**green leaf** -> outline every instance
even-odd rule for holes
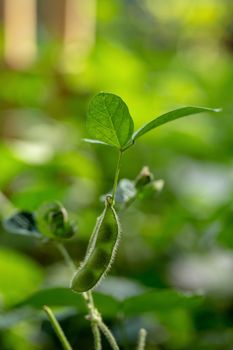
[[[79,313],[86,313],[87,311],[85,303],[83,298],[81,294],[75,293],[70,289],[64,288],[51,288],[43,290],[34,293],[33,295],[16,305],[16,307],[30,306],[31,307],[41,309],[43,305],[56,306],[63,306],[76,307]],[[119,307],[119,302],[115,299],[112,296],[96,292],[94,294],[94,300],[97,307],[101,312],[104,316],[113,317],[117,314]]]
[[[17,306],[30,306],[34,308],[38,308],[40,309],[46,304],[52,306],[74,306],[78,308],[83,313],[86,309],[84,299],[78,294],[76,294],[69,289],[65,288],[47,288],[49,289],[44,289],[36,292],[30,296],[25,300],[16,305]]]
[[[100,310],[103,317],[115,318],[119,313],[123,313],[127,317],[144,314],[149,312],[161,314],[169,314],[175,310],[198,308],[204,300],[202,296],[191,294],[186,294],[169,289],[153,289],[153,290],[136,295],[119,299],[111,295],[100,292],[94,292],[93,295],[96,307]],[[42,290],[36,292],[22,301],[15,304],[6,312],[0,316],[0,329],[9,328],[16,324],[20,320],[24,320],[32,318],[34,314],[33,309],[41,309],[46,304],[52,307],[72,307],[76,308],[78,313],[84,315],[87,311],[84,299],[81,294],[75,293],[69,289],[65,288],[50,288]]]
[[[101,292],[94,292],[93,297],[97,307],[104,316],[115,317],[118,312],[124,312],[124,314],[128,316],[140,314],[148,312],[154,312],[158,311],[165,312],[169,311],[170,309],[198,307],[203,300],[203,296],[182,293],[175,290],[168,289],[152,290],[135,296],[127,297],[122,300],[118,300],[112,296]],[[53,306],[72,306],[77,308],[79,313],[86,313],[86,306],[83,298],[81,294],[73,292],[72,290],[64,288],[51,288],[36,292],[31,296],[23,301],[14,306],[17,308],[27,306],[41,309],[46,304]]]
[[[169,310],[179,308],[184,308],[195,307],[199,306],[203,299],[201,296],[193,295],[189,295],[173,290],[163,289],[165,290],[153,290],[140,295],[130,297],[123,302],[123,309],[124,313],[128,316],[140,314],[147,312],[165,311],[169,312]]]
[[[143,126],[134,133],[132,139],[134,141],[138,138],[151,130],[156,128],[171,121],[190,115],[205,112],[218,112],[222,110],[220,109],[215,109],[200,107],[184,107],[169,112],[162,115],[155,119],[154,119]]]
[[[124,101],[118,96],[110,93],[104,93],[102,92],[93,97],[89,105],[87,123],[87,129],[89,134],[91,138],[105,143],[111,146],[117,147],[118,149],[122,149],[130,140],[132,136],[134,128],[134,124],[129,112],[128,108]]]

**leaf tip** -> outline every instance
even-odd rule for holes
[[[224,110],[221,108],[214,108],[213,111],[216,112],[222,112]]]

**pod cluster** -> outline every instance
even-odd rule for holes
[[[113,261],[120,236],[120,226],[117,214],[113,206],[112,197],[107,195],[104,211],[98,219],[96,225],[89,242],[86,255],[78,270],[75,274],[70,287],[75,291],[81,293],[93,289],[109,269]]]

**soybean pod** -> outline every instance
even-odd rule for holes
[[[98,219],[90,240],[84,260],[75,274],[70,287],[75,291],[81,293],[86,292],[89,290],[93,289],[108,271],[114,259],[120,236],[120,224],[115,210],[113,206],[113,201],[111,196],[107,196],[106,199],[104,211]]]

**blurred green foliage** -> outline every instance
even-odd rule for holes
[[[77,264],[82,260],[96,218],[102,210],[101,195],[111,190],[117,157],[116,150],[99,145],[88,145],[81,139],[88,136],[85,130],[87,105],[91,96],[100,91],[109,91],[122,97],[128,106],[137,128],[144,123],[169,110],[187,105],[224,108],[221,114],[203,114],[176,121],[150,133],[124,156],[120,176],[134,181],[143,166],[148,165],[156,179],[162,178],[165,182],[164,190],[155,196],[135,201],[122,217],[123,235],[118,255],[110,273],[94,296],[108,323],[123,349],[134,349],[139,327],[144,326],[149,332],[147,349],[184,350],[231,350],[233,345],[233,283],[232,279],[233,261],[233,181],[232,162],[233,144],[232,101],[233,79],[233,31],[232,26],[233,6],[229,0],[166,0],[112,0],[97,0],[97,35],[95,44],[88,56],[81,62],[77,60],[71,73],[63,73],[60,68],[60,51],[51,40],[39,40],[39,57],[32,67],[23,71],[15,71],[2,63],[0,78],[0,218],[4,218],[12,212],[14,207],[25,210],[36,210],[43,202],[54,200],[62,202],[72,218],[78,222],[78,234],[66,245]],[[92,349],[93,345],[88,321],[84,319],[85,309],[67,289],[71,277],[59,254],[51,244],[41,244],[34,239],[7,234],[2,228],[0,234],[0,309],[0,349],[5,350],[35,350],[60,349],[57,339],[39,307],[47,300],[51,301],[66,334],[76,349]],[[152,293],[151,299],[143,296]],[[180,296],[179,289],[186,293]]]

